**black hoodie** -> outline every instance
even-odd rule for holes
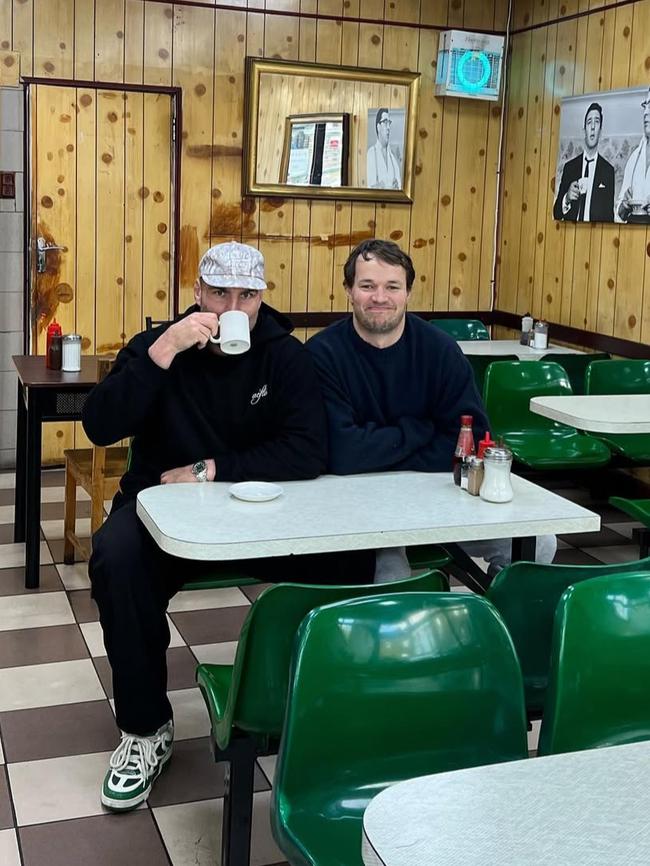
[[[82,420],[87,435],[97,445],[108,445],[128,437],[133,437],[130,464],[120,486],[127,496],[160,482],[160,473],[212,457],[216,462],[216,481],[267,480],[290,480],[316,477],[326,469],[326,423],[318,381],[310,355],[291,333],[292,325],[286,317],[262,303],[251,337],[251,350],[239,356],[225,356],[193,347],[177,355],[167,371],[152,362],[147,351],[170,324],[137,334],[120,352],[109,375],[92,390],[84,406]],[[200,309],[195,306],[184,312],[183,317]]]

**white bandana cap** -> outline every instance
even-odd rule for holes
[[[199,275],[204,282],[213,287],[227,287],[261,290],[266,289],[267,285],[264,279],[264,257],[255,247],[235,242],[227,242],[211,247],[204,255],[199,264]]]

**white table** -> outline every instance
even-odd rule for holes
[[[388,788],[371,801],[365,812],[362,851],[364,866],[552,866],[646,866],[650,861],[650,787],[647,768],[650,761],[650,742],[632,744],[493,765],[411,779]]]
[[[542,397],[535,397],[530,400],[530,410],[545,417],[589,432],[621,434],[630,433],[650,433],[650,394],[639,395],[585,395]]]
[[[543,534],[598,531],[600,516],[527,480],[513,476],[514,500],[507,504],[491,504],[454,486],[451,473],[394,472],[347,476],[322,476],[314,480],[285,482],[283,495],[273,501],[254,503],[240,501],[229,495],[227,483],[192,483],[157,486],[139,492],[136,511],[160,548],[172,555],[195,560],[227,560],[423,544],[512,537],[520,540]]]
[[[539,360],[546,354],[551,352],[562,354],[585,354],[579,350],[550,344],[548,348],[543,350],[521,345],[518,340],[471,340],[469,341],[458,341],[458,345],[464,354],[475,355],[486,355],[493,356],[497,360],[499,356],[508,355],[516,355],[519,360]]]

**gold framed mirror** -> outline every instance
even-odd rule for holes
[[[404,202],[410,202],[413,176],[419,73],[272,60],[248,57],[246,67],[243,191],[245,195],[255,195]]]

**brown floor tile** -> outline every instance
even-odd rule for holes
[[[76,619],[78,623],[91,622],[99,621],[99,613],[96,605],[94,601],[91,597],[91,590],[77,590],[69,592],[68,596]]]
[[[119,741],[119,734],[111,708],[107,701],[88,702],[23,710],[17,710],[0,713],[0,728],[2,732],[6,761],[13,762],[44,759],[113,750]]]
[[[78,625],[61,625],[55,626],[23,629],[0,632],[0,668],[4,668],[63,661],[69,661],[75,659],[87,658],[89,653]]]
[[[609,546],[619,544],[629,544],[630,540],[619,533],[602,525],[600,531],[592,533],[577,533],[557,536],[562,540],[571,545],[578,548],[600,546]]]
[[[241,586],[240,589],[247,597],[251,602],[255,601],[264,589],[268,588],[272,584],[256,584]]]
[[[0,569],[0,596],[18,595],[31,592],[35,593],[42,592],[62,591],[64,587],[61,581],[57,570],[54,565],[41,565],[39,573],[40,579],[39,588],[34,590],[25,590],[25,571],[24,567],[15,567]]]
[[[41,508],[41,520],[62,520],[64,517],[64,501],[52,502],[42,503]],[[91,504],[89,500],[77,501],[76,516],[80,518],[90,517],[91,511]]]
[[[566,548],[557,550],[554,560],[554,564],[581,565],[599,565],[603,563],[589,555],[577,548]]]
[[[0,830],[10,828],[14,826],[14,820],[12,810],[6,771],[5,766],[0,766]]]
[[[13,543],[14,539],[14,525],[8,523],[6,524],[0,524],[0,544],[8,544]]]
[[[187,644],[192,645],[230,641],[234,641],[238,639],[242,624],[249,610],[247,606],[180,612],[170,614],[171,618]]]
[[[53,539],[48,541],[48,545],[53,559],[55,563],[63,563],[64,559],[64,543],[63,539]],[[83,561],[83,557],[75,550],[74,561],[79,562]],[[81,537],[81,539],[87,546],[88,542],[88,537]]]
[[[148,800],[150,807],[154,807],[220,797],[224,795],[224,776],[226,764],[214,762],[208,737],[179,741],[174,744],[174,753],[169,765],[157,781]],[[256,767],[254,785],[256,791],[269,790],[269,785],[263,773]]]
[[[112,671],[109,663],[107,657],[106,656],[93,658],[93,663],[102,686],[109,699],[113,697],[112,675]]]
[[[10,488],[6,489],[2,488],[4,489],[0,489],[0,506],[9,505],[14,504],[15,500],[15,488]]]
[[[143,810],[125,814],[100,816],[24,827],[19,830],[24,866],[111,866],[126,864],[130,866],[169,866],[170,862],[150,812]]]
[[[167,650],[168,682],[168,691],[191,688],[196,686],[195,674],[197,662],[191,651],[186,647],[174,647]],[[112,673],[107,657],[98,657],[93,660],[100,681],[108,697],[113,698]]]
[[[62,468],[58,469],[44,470],[41,474],[41,487],[54,487],[58,486],[63,487],[65,486],[65,470]]]

